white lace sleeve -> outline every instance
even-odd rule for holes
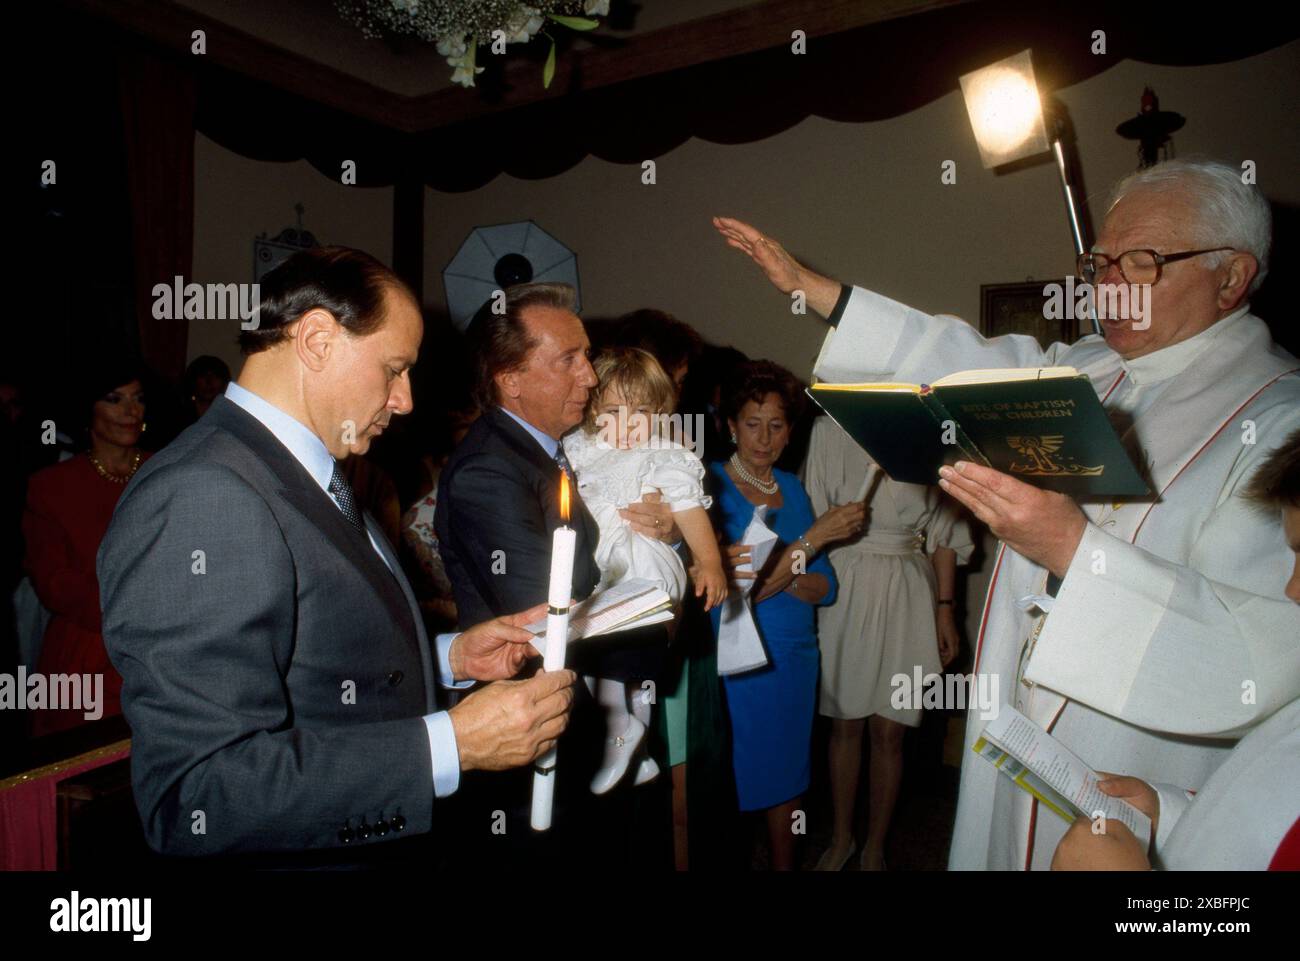
[[[704,466],[697,456],[686,448],[674,447],[652,451],[648,459],[648,468],[642,476],[642,495],[654,489],[661,491],[664,500],[674,512],[697,507],[708,509],[712,503],[712,498],[703,493]]]
[[[561,442],[567,458],[574,472],[578,474],[582,473],[588,465],[595,447],[585,433],[581,427],[571,431],[563,437]]]

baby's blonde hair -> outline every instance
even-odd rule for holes
[[[596,434],[600,404],[607,390],[612,387],[619,389],[629,406],[647,405],[655,413],[671,413],[676,403],[677,392],[674,384],[653,355],[642,349],[630,347],[604,348],[591,362],[600,384],[590,395],[583,423],[584,430],[589,434]]]

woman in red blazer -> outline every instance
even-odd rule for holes
[[[103,675],[100,708],[104,717],[120,713],[121,679],[109,661],[101,634],[100,605],[95,559],[119,496],[146,456],[137,445],[144,427],[144,394],[138,370],[132,366],[109,365],[100,369],[90,402],[87,449],[69,459],[36,472],[30,479],[22,526],[26,547],[25,566],[40,600],[51,614],[35,670],[48,678],[53,674]],[[47,709],[31,711],[33,737],[86,723],[86,705],[81,709]]]

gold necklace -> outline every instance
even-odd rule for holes
[[[87,455],[92,465],[101,477],[113,483],[122,484],[127,483],[137,470],[141,461],[141,453],[136,451],[128,472],[125,476],[114,473],[105,468],[92,453],[88,451]]]
[[[740,478],[764,494],[771,495],[777,492],[779,485],[775,479],[765,482],[758,478],[744,467],[737,452],[731,456],[730,463]]]

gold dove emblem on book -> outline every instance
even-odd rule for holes
[[[1059,454],[1064,442],[1064,435],[1019,435],[1006,437],[1007,445],[1020,456],[1009,465],[1009,471],[1014,474],[1042,476],[1100,476],[1104,471],[1104,465],[1091,467],[1078,464],[1071,456]]]

